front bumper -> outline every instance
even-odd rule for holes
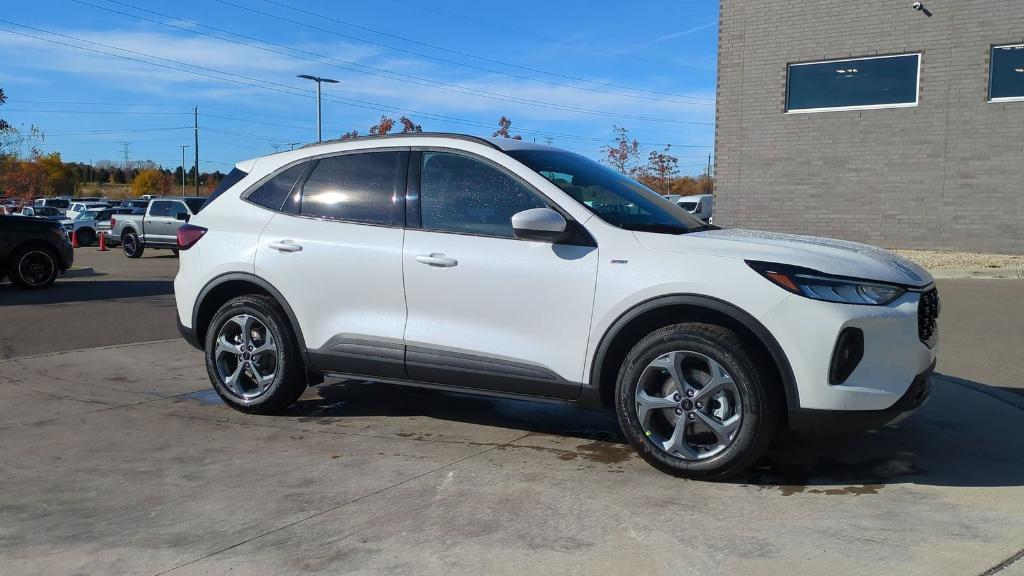
[[[860,411],[840,410],[829,410],[798,408],[789,410],[789,428],[795,431],[813,431],[817,433],[824,431],[836,432],[869,430],[899,421],[911,415],[927,401],[931,393],[931,378],[935,365],[934,361],[929,367],[914,378],[903,395],[890,407],[882,410],[864,410]]]

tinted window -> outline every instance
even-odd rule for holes
[[[185,202],[193,214],[198,214],[200,210],[204,207],[207,202],[207,198],[189,198],[185,200]]]
[[[514,237],[511,221],[513,215],[524,210],[547,206],[538,196],[514,178],[481,161],[457,154],[437,152],[424,152],[422,161],[421,190],[422,227],[426,229],[507,237]]]
[[[301,163],[284,171],[270,179],[248,195],[247,200],[276,211],[281,209],[289,193],[307,166],[307,163]]]
[[[184,213],[188,212],[188,211],[183,203],[179,201],[169,202],[169,217],[174,218],[180,213]]]
[[[547,178],[567,194],[607,223],[628,230],[675,234],[680,234],[695,230],[706,229],[706,225],[678,206],[665,200],[659,194],[630,178],[583,156],[565,151],[546,149],[509,150],[509,155]]]
[[[248,173],[237,168],[233,168],[218,185],[204,203],[208,204],[233,186],[246,176],[248,175]]]
[[[872,106],[899,105],[914,105],[917,100],[919,54],[888,57],[846,60],[790,65],[788,72],[787,111]]]
[[[170,208],[170,202],[164,201],[154,201],[149,210],[149,215],[155,217],[165,217],[170,216],[171,209]]]
[[[395,224],[396,204],[399,200],[397,190],[400,174],[405,172],[401,162],[402,152],[368,152],[336,156],[320,159],[303,186],[301,204],[301,214],[310,216],[329,218],[362,223],[390,225]]]
[[[992,48],[991,62],[990,99],[1024,98],[1024,44],[1014,46],[998,46]]]

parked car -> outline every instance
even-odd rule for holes
[[[41,198],[35,200],[33,204],[34,207],[52,207],[58,209],[63,213],[70,207],[70,201],[64,198]]]
[[[76,201],[71,203],[65,214],[69,219],[74,220],[82,213],[91,209],[98,209],[107,208],[110,206],[106,203],[91,201]]]
[[[70,268],[73,262],[73,250],[66,234],[58,223],[36,218],[30,218],[15,216],[0,216],[0,281],[6,276],[16,285],[24,288],[37,289],[50,286],[60,274]]]
[[[156,197],[151,200],[145,213],[141,215],[136,214],[116,215],[111,222],[109,239],[120,244],[125,255],[130,258],[140,258],[146,248],[178,250],[176,236],[178,228],[199,212],[206,201],[206,197]]]
[[[64,219],[63,213],[55,207],[47,206],[24,206],[19,214],[23,216],[50,219],[58,221]]]
[[[898,255],[862,244],[786,234],[721,229],[704,223],[635,181],[580,155],[523,141],[450,135],[408,134],[324,143],[237,164],[200,213],[176,231],[181,257],[175,285],[179,328],[186,340],[203,351],[213,388],[230,407],[249,413],[275,413],[294,403],[307,386],[328,374],[463,392],[563,401],[614,410],[626,439],[647,462],[668,473],[695,478],[728,478],[757,461],[781,426],[824,431],[852,422],[862,426],[881,425],[915,410],[927,397],[936,355],[938,296],[928,272]]]
[[[75,234],[79,246],[92,246],[97,240],[100,232],[109,232],[111,225],[111,218],[115,215],[133,214],[135,210],[131,208],[93,208],[79,214],[72,222],[72,230]]]
[[[681,196],[675,201],[678,205],[699,219],[704,222],[711,223],[713,219],[713,214],[714,196],[710,194],[703,194],[701,195]]]

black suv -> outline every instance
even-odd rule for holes
[[[0,216],[0,281],[6,276],[15,284],[23,288],[36,289],[48,287],[55,281],[58,275],[70,268],[73,262],[73,251],[66,233],[59,223],[39,219],[20,216]]]

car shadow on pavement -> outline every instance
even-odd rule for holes
[[[937,374],[932,398],[919,412],[900,424],[860,433],[799,435],[783,434],[758,464],[729,483],[755,486],[789,495],[804,493],[831,495],[873,495],[888,485],[903,484],[968,487],[1024,486],[1024,461],[1019,456],[1019,443],[1024,434],[1024,397],[1018,403],[995,387]],[[316,386],[317,398],[305,397],[281,416],[318,419],[366,416],[425,417],[591,440],[621,446],[626,444],[612,413],[542,402],[501,399],[354,380]]]
[[[23,290],[8,283],[0,284],[0,307],[7,306],[68,303],[168,295],[173,293],[173,282],[169,280],[102,280],[91,276],[88,280],[70,280],[58,281],[48,288],[39,290]]]

